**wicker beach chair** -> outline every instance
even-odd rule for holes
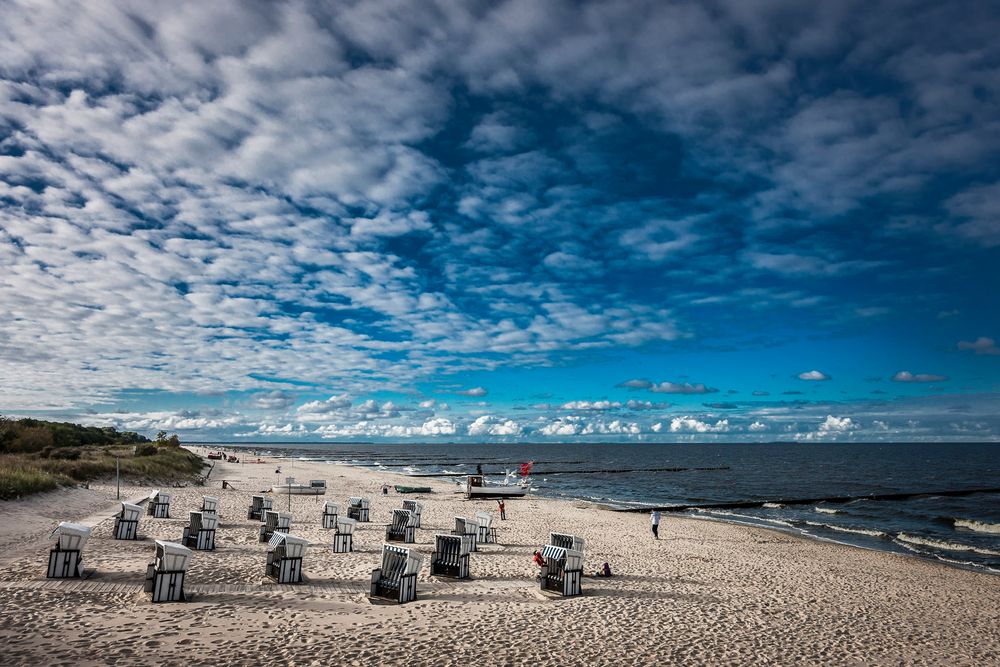
[[[198,550],[215,550],[215,538],[218,521],[217,514],[198,511],[194,511],[190,513],[189,525],[183,531],[182,544],[188,548]]]
[[[331,501],[325,501],[324,503],[322,519],[322,527],[325,529],[336,529],[339,512],[339,506],[335,503]]]
[[[415,520],[410,510],[402,509],[392,509],[392,522],[386,526],[385,536],[387,541],[394,541],[408,543],[413,543],[415,540]]]
[[[478,543],[494,543],[497,541],[496,536],[496,528],[492,526],[493,516],[491,513],[484,511],[477,511],[475,515],[478,526]]]
[[[357,521],[348,517],[338,516],[336,523],[336,530],[333,540],[333,551],[336,553],[347,553],[353,551],[353,533],[356,527]]]
[[[273,508],[273,500],[263,495],[254,495],[252,498],[250,507],[248,509],[248,519],[250,520],[263,521],[265,511]]]
[[[431,570],[431,575],[442,576],[464,579],[469,577],[470,541],[466,535],[449,535],[437,534],[435,538],[435,549],[432,554],[430,566]]]
[[[453,535],[464,535],[468,537],[470,541],[470,550],[474,552],[478,551],[479,524],[476,520],[463,517],[455,517],[455,528],[452,532]]]
[[[421,516],[423,508],[423,503],[417,501],[407,500],[403,500],[403,509],[409,510],[413,513],[415,520],[414,527],[419,529],[421,526]]]
[[[582,566],[583,556],[581,552],[549,544],[542,547],[541,554],[547,564],[541,568],[540,577],[540,590],[554,591],[565,597],[580,595],[582,591]]]
[[[264,517],[264,523],[259,530],[259,541],[263,543],[271,540],[273,534],[279,532],[288,534],[292,520],[292,514],[285,512],[278,512],[271,510],[265,510]]]
[[[124,502],[121,502],[121,511],[116,515],[113,533],[114,538],[120,540],[134,540],[138,539],[138,523],[142,513],[142,509],[140,506]]]
[[[157,540],[154,561],[148,565],[144,586],[144,591],[151,594],[151,602],[185,601],[184,580],[192,555],[192,551],[181,544]]]
[[[400,603],[408,602],[416,599],[416,578],[422,564],[423,556],[419,553],[408,548],[385,544],[382,551],[382,566],[372,571],[370,597],[390,600]]]
[[[50,550],[47,571],[47,578],[74,578],[83,576],[82,550],[91,534],[91,528],[85,525],[67,522],[61,522],[51,535],[58,537],[54,548]]]
[[[204,513],[209,513],[218,514],[218,498],[211,496],[203,496],[203,504],[201,510]]]
[[[557,533],[550,533],[549,540],[549,544],[571,550],[580,552],[582,555],[585,551],[585,539],[574,535]]]
[[[348,517],[354,519],[359,522],[369,522],[369,515],[370,503],[369,499],[360,497],[350,497],[348,500]]]
[[[158,490],[154,490],[150,495],[147,505],[147,514],[155,518],[169,518],[169,510],[171,494]]]
[[[282,584],[302,582],[302,561],[306,548],[309,543],[308,540],[281,532],[274,532],[268,543],[269,549],[266,562],[266,575]]]

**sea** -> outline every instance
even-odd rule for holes
[[[532,462],[528,480],[532,495],[587,501],[624,511],[646,511],[653,507],[758,502],[761,506],[744,508],[697,507],[680,513],[694,518],[766,527],[811,538],[924,558],[1000,575],[1000,443],[883,443],[659,444],[643,443],[529,444],[461,444],[257,443],[238,446],[265,455],[352,465],[413,475],[416,487],[430,475],[454,480],[457,485],[480,465],[489,482],[519,481],[522,463]],[[842,499],[851,497],[915,494],[902,499]],[[955,496],[938,494],[987,488],[994,491]],[[232,450],[234,443],[215,443]]]

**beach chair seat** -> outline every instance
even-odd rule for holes
[[[353,533],[356,527],[357,521],[348,517],[338,516],[336,523],[336,528],[333,540],[333,551],[336,553],[347,553],[353,551]]]
[[[303,582],[302,569],[302,562],[308,540],[281,532],[274,532],[268,543],[269,549],[267,556],[265,571],[267,576],[282,584],[299,583]]]
[[[369,522],[370,501],[366,498],[358,497],[350,497],[348,500],[348,517],[360,522]]]
[[[203,504],[200,512],[207,513],[218,514],[218,498],[211,496],[203,496]]]
[[[568,597],[582,594],[583,556],[581,552],[549,544],[542,547],[541,554],[547,564],[541,568],[540,577],[540,586],[541,590],[555,591],[561,595]]]
[[[157,540],[155,544],[155,550],[154,561],[148,565],[144,585],[144,591],[150,594],[152,602],[185,601],[184,580],[193,552],[182,544]]]
[[[496,543],[496,528],[492,526],[493,520],[493,515],[485,511],[477,511],[475,515],[478,526],[478,533],[477,538],[479,543]]]
[[[402,509],[392,509],[392,522],[386,526],[386,541],[394,541],[407,543],[411,543],[415,542],[415,520],[410,510]]]
[[[408,602],[416,599],[416,578],[422,564],[423,555],[408,548],[385,544],[383,546],[381,567],[372,571],[370,597],[390,600],[400,603]]]
[[[403,500],[403,509],[409,510],[414,516],[415,521],[413,526],[416,528],[421,528],[421,518],[423,506],[423,503],[417,501],[407,500]]]
[[[474,552],[478,551],[479,524],[476,520],[463,517],[455,517],[455,528],[452,532],[453,535],[464,535],[468,537],[470,542],[470,550]]]
[[[91,534],[91,528],[81,524],[66,522],[61,522],[51,535],[57,537],[55,547],[50,550],[46,577],[51,578],[77,578],[83,575],[82,551]]]
[[[150,495],[147,505],[147,514],[155,518],[169,518],[169,510],[171,494],[158,490],[154,490]]]
[[[339,506],[335,503],[331,501],[325,501],[324,504],[322,519],[322,527],[325,529],[336,529],[339,513]]]
[[[264,510],[264,523],[259,530],[259,541],[262,543],[269,542],[273,534],[277,532],[288,533],[292,519],[291,513],[269,510]]]
[[[431,560],[431,575],[442,576],[464,579],[469,577],[470,541],[466,535],[449,535],[437,534],[435,538],[435,548]]]
[[[580,552],[581,554],[585,552],[585,541],[583,538],[573,535],[552,532],[549,537],[549,544],[571,550]]]
[[[216,531],[218,523],[218,517],[213,513],[207,513],[200,511],[192,511],[190,514],[189,525],[183,529],[182,544],[187,548],[197,550],[214,550]]]
[[[248,511],[248,519],[250,520],[263,521],[264,516],[263,515],[264,511],[272,509],[273,500],[263,495],[253,495],[251,501]]]
[[[138,523],[142,513],[142,509],[140,506],[124,502],[121,502],[121,511],[116,515],[114,524],[113,535],[115,539],[124,540],[134,540],[138,539]]]

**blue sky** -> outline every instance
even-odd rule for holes
[[[165,428],[191,440],[643,440],[654,441],[999,439],[1000,435],[1000,279],[1000,45],[1000,15],[986,3],[854,2],[448,2],[369,2],[59,3],[5,3],[0,29],[0,410],[152,432]]]

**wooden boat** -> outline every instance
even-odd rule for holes
[[[433,492],[431,487],[419,487],[413,486],[395,485],[394,487],[397,493],[402,493],[406,494],[413,493],[431,493]]]
[[[527,494],[527,489],[517,485],[486,485],[483,475],[472,475],[467,476],[466,487],[466,498],[509,498],[522,497]]]

